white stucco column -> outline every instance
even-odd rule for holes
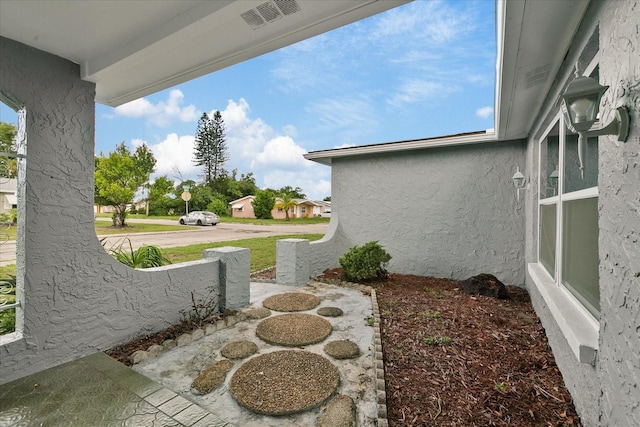
[[[304,284],[310,281],[309,240],[303,239],[284,239],[277,241],[276,246],[277,257],[276,262],[276,281],[278,284],[295,286]]]
[[[203,252],[203,258],[217,258],[220,262],[220,310],[233,309],[237,309],[249,304],[250,296],[250,250],[245,248],[229,247],[220,247],[222,248],[208,249]]]

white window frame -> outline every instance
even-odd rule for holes
[[[558,112],[551,123],[545,130],[538,141],[538,162],[537,173],[540,178],[542,171],[542,147],[550,133],[557,124],[559,128],[558,181],[557,196],[537,200],[536,208],[538,211],[536,229],[536,262],[528,264],[528,272],[538,290],[544,299],[553,317],[566,339],[573,353],[580,362],[595,365],[598,347],[599,329],[599,321],[584,306],[562,283],[562,266],[563,202],[567,201],[598,197],[598,187],[593,187],[569,193],[563,194],[564,186],[564,156],[566,144],[567,129],[562,113]],[[553,278],[539,260],[540,240],[540,206],[556,204],[556,233],[555,264]],[[599,63],[599,54],[596,55],[585,71],[584,75],[590,75]],[[542,187],[542,179],[538,179],[538,197],[547,192]]]

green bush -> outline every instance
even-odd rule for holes
[[[207,206],[207,210],[212,212],[216,214],[221,217],[225,217],[229,216],[228,207],[226,201],[220,198],[213,198]]]
[[[344,278],[350,281],[359,281],[380,278],[385,280],[388,276],[386,268],[387,263],[390,261],[391,257],[377,241],[372,241],[360,246],[355,246],[348,251],[344,256],[339,259],[339,263],[343,270]]]

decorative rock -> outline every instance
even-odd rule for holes
[[[317,310],[317,314],[327,317],[338,317],[343,315],[343,311],[339,308],[335,307],[322,307]]]
[[[191,342],[191,335],[188,333],[184,333],[177,337],[176,342],[177,342],[177,346],[180,347],[186,345]]]
[[[314,315],[304,314],[285,314],[264,319],[256,328],[256,335],[269,344],[287,346],[292,347],[313,344],[323,341],[332,331],[331,323],[322,318]]]
[[[234,325],[238,323],[239,319],[235,316],[230,316],[226,318],[225,319],[225,324],[229,327]]]
[[[227,373],[233,366],[233,362],[226,360],[217,361],[200,373],[192,383],[191,388],[192,393],[197,394],[207,394],[224,382]]]
[[[338,395],[332,399],[327,406],[326,411],[321,416],[317,425],[319,427],[355,427],[355,405],[353,400],[351,397],[344,395]]]
[[[353,342],[349,340],[339,340],[330,342],[325,345],[324,350],[326,353],[336,359],[352,359],[358,357],[360,352],[358,346]]]
[[[284,312],[293,312],[310,310],[316,307],[320,304],[320,300],[317,296],[310,294],[298,292],[292,292],[275,295],[267,298],[262,302],[264,307],[272,310]]]
[[[205,328],[205,333],[206,335],[210,335],[217,331],[217,325],[214,323],[210,324],[207,324]]]
[[[160,345],[156,344],[152,344],[147,350],[147,353],[148,351],[150,357],[155,357],[161,353],[164,349],[164,347]]]
[[[463,281],[459,282],[459,288],[464,292],[468,294],[476,294],[498,298],[502,299],[507,297],[507,293],[505,285],[494,276],[486,273],[483,273],[469,278]]]
[[[271,310],[270,310],[266,308],[256,308],[254,309],[250,309],[245,311],[246,316],[250,319],[261,319],[267,317],[271,315]]]
[[[340,380],[340,375],[337,368],[327,359],[319,355],[310,352],[289,350],[272,352],[252,358],[239,367],[231,378],[230,389],[235,400],[241,405],[256,413],[266,415],[275,416],[292,414],[309,410],[318,406],[333,394],[337,388]]]
[[[177,347],[178,343],[174,340],[170,339],[169,340],[165,340],[162,345],[165,350]]]
[[[148,358],[149,354],[147,351],[141,350],[139,350],[130,355],[129,360],[132,364],[136,364],[141,362]]]
[[[258,347],[253,341],[244,340],[240,341],[231,342],[225,345],[221,350],[221,355],[229,359],[242,359],[254,354],[258,351]]]
[[[195,341],[201,339],[204,335],[205,334],[203,330],[201,329],[197,329],[191,332],[191,341]]]

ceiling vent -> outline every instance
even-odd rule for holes
[[[525,88],[528,89],[541,84],[545,83],[549,75],[550,67],[549,64],[542,66],[531,69],[525,72],[523,79],[524,79]]]
[[[254,9],[251,9],[241,14],[241,16],[250,27],[254,30],[281,18],[295,13],[301,11],[299,4],[294,0],[271,0],[261,4]]]

